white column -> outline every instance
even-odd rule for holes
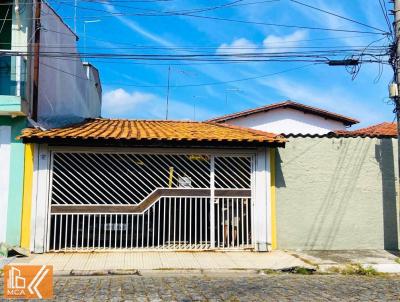
[[[47,145],[39,145],[39,151],[35,159],[34,181],[35,187],[33,190],[35,194],[34,199],[32,214],[34,221],[34,225],[35,227],[33,231],[34,241],[33,251],[36,253],[42,253],[46,251],[49,211],[50,173],[50,154]]]
[[[270,181],[269,156],[267,148],[263,147],[257,149],[255,168],[255,185],[254,208],[253,212],[254,216],[253,222],[255,246],[257,251],[268,251],[270,248],[271,242],[271,219],[270,198],[269,194],[270,186],[269,187]]]
[[[0,243],[6,241],[7,225],[7,220],[9,189],[10,166],[11,152],[11,126],[0,126]]]

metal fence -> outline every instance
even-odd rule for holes
[[[55,251],[130,249],[204,250],[209,249],[243,249],[252,248],[252,216],[251,193],[253,161],[251,156],[214,157],[206,155],[168,154],[98,153],[54,152],[52,158],[52,183],[48,241],[47,250]]]

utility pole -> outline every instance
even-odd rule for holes
[[[395,109],[397,124],[397,134],[398,156],[398,173],[399,171],[398,180],[399,185],[400,183],[400,99],[398,93],[400,81],[400,46],[399,42],[400,38],[400,0],[394,0],[394,24],[393,22],[395,40],[394,43],[395,50],[394,51],[395,56],[394,65],[394,76],[395,82],[397,86],[397,95],[393,97],[395,105]],[[398,194],[400,194],[400,187],[397,189],[399,190]]]
[[[38,103],[39,85],[39,81],[40,47],[40,41],[41,19],[41,0],[36,0],[34,25],[34,45],[33,54],[34,52],[33,59],[33,80],[32,103],[32,107],[31,116],[32,120],[37,122],[38,114]]]

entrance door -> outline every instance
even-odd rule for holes
[[[205,154],[128,153],[65,152],[52,152],[51,199],[47,250],[56,251],[125,249],[203,250],[212,249],[243,249],[252,248],[252,181],[253,155],[236,156],[232,155],[220,156]]]

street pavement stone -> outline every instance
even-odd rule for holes
[[[55,277],[54,284],[54,301],[108,301],[117,302],[122,301],[126,302],[141,301],[145,302],[156,301],[207,301],[211,302],[230,301],[348,301],[400,301],[400,276],[378,276],[374,277],[331,275],[310,275],[275,274],[267,275],[245,274],[194,274],[173,274],[172,272],[168,275],[163,273],[140,276],[99,276]],[[3,284],[0,280],[0,288],[3,292]]]

